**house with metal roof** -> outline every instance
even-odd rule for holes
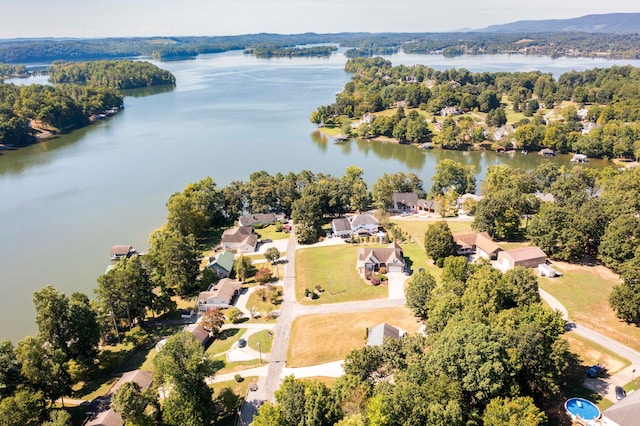
[[[218,277],[223,278],[227,278],[230,276],[234,266],[235,261],[234,258],[234,254],[228,250],[224,250],[224,251],[216,255],[212,259],[210,256],[210,260],[206,267],[211,269],[215,272]]]

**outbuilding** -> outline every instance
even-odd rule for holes
[[[521,266],[531,268],[536,268],[541,264],[546,264],[547,256],[539,247],[532,246],[530,247],[525,247],[503,251],[500,251],[497,256],[497,265],[500,269],[507,270],[513,269],[517,266]]]

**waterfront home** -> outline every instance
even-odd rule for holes
[[[388,272],[403,272],[405,268],[405,261],[402,249],[397,243],[394,242],[383,248],[377,248],[363,247],[358,249],[357,256],[357,267],[358,271],[363,277],[368,278],[371,274],[380,270],[384,266]]]
[[[258,238],[252,227],[244,226],[240,226],[235,228],[225,230],[222,235],[221,244],[223,248],[241,253],[247,253],[255,251],[258,240]]]
[[[393,210],[399,211],[416,210],[417,205],[419,198],[417,193],[413,192],[406,193],[394,192],[392,195]]]
[[[382,346],[386,338],[398,339],[403,338],[406,334],[405,330],[390,325],[386,323],[382,323],[368,329],[366,346]]]
[[[259,213],[255,214],[246,214],[239,217],[238,221],[240,226],[268,225],[276,222],[285,220],[286,216],[282,213]]]
[[[118,260],[123,257],[129,257],[137,253],[133,246],[129,245],[115,245],[110,248],[110,256],[111,260]]]
[[[525,247],[503,251],[500,251],[497,256],[496,268],[503,270],[509,270],[513,269],[517,266],[521,266],[531,268],[536,268],[541,264],[545,264],[547,260],[547,255],[538,247],[533,246],[529,247]]]
[[[498,244],[494,242],[487,232],[471,232],[452,235],[456,244],[456,254],[465,256],[474,254],[487,259],[496,259],[499,253],[502,249]]]
[[[221,278],[225,278],[229,277],[233,269],[234,265],[234,254],[228,250],[224,250],[224,251],[214,256],[209,258],[209,263],[205,266],[211,269],[215,272],[217,276]]]
[[[441,116],[456,116],[460,114],[460,109],[457,107],[443,107],[440,112]]]
[[[239,294],[242,288],[242,283],[227,278],[223,278],[215,284],[209,287],[208,291],[200,292],[197,299],[197,304],[198,312],[205,312],[211,309],[222,308],[227,308],[232,306],[234,297]]]

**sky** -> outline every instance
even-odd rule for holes
[[[0,38],[37,37],[73,37],[225,35],[250,34],[264,32],[286,34],[309,32],[325,33],[346,32],[441,32],[467,28],[478,28],[522,20],[572,18],[591,14],[629,12],[640,12],[640,0],[537,0],[526,2],[508,0],[263,0],[0,0]]]

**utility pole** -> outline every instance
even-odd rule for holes
[[[260,358],[260,364],[262,364],[261,346],[260,341],[259,339],[258,341],[259,356]]]

